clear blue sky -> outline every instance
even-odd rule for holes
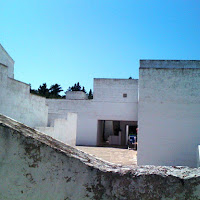
[[[139,59],[200,59],[200,0],[148,0],[144,1],[140,0],[58,0],[27,0],[7,0],[5,1],[0,1],[0,42],[15,61],[15,78],[26,83],[31,83],[32,88],[38,89],[39,85],[45,82],[50,86],[55,83],[60,84],[64,90],[78,81],[85,86],[87,91],[93,87],[93,78],[130,78],[128,77],[138,78]]]

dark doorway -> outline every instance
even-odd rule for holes
[[[127,142],[129,134],[133,135],[137,135],[136,130],[137,126],[137,122],[135,121],[126,121],[108,120],[98,120],[98,124],[97,141],[97,145],[100,146],[114,146],[123,148],[127,148]]]

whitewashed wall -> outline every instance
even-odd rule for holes
[[[138,80],[136,79],[107,79],[95,78],[94,81],[94,100],[97,101],[116,102],[122,102],[126,103],[131,102],[138,102],[138,94],[137,96],[138,90]],[[123,97],[123,94],[127,94],[127,97]]]
[[[80,99],[78,100],[84,99],[88,99],[88,97],[86,93],[82,91],[67,91],[66,94],[66,99],[71,100]]]
[[[97,145],[97,132],[98,120],[112,120],[137,121],[138,92],[137,87],[138,83],[137,80],[127,79],[115,79],[117,80],[109,79],[94,79],[94,100],[77,100],[51,99],[47,99],[47,103],[49,107],[49,117],[48,122],[49,126],[56,118],[67,118],[67,113],[72,112],[77,113],[78,117],[77,126],[77,136],[76,145]],[[127,93],[127,99],[123,98],[123,93]],[[98,90],[102,91],[100,96],[100,91],[98,94]],[[105,90],[105,95],[103,92],[104,88]],[[109,95],[112,93],[112,96]],[[102,88],[100,87],[102,84]],[[109,90],[105,88],[109,88]]]
[[[76,142],[77,123],[77,114],[73,113],[67,113],[67,120],[62,118],[60,119],[55,119],[54,121],[51,125],[51,127],[37,127],[36,129],[58,140],[66,144],[73,146],[75,146]]]
[[[62,200],[66,199],[75,200],[137,200],[135,199],[144,200],[169,200],[180,199],[195,200],[200,199],[200,168],[193,169],[186,167],[171,167],[137,166],[133,167],[116,165],[99,159],[70,146],[64,144],[15,121],[0,115],[0,175],[1,179],[0,184],[0,200]]]
[[[139,91],[139,117],[138,121],[139,125],[138,146],[138,165],[145,165],[184,165],[193,167],[197,166],[196,156],[197,146],[200,142],[200,127],[199,123],[200,115],[200,61],[152,61],[146,60],[140,62]]]
[[[14,78],[14,61],[6,51],[0,43],[0,64],[2,64],[8,67],[8,77],[13,78]]]
[[[16,80],[12,78],[13,76],[13,72],[14,62],[11,58],[5,51],[0,44],[0,63],[4,63],[0,65],[0,113],[1,113],[21,122],[26,124],[32,127],[41,126],[46,126],[48,117],[48,109],[45,98],[30,94],[30,87],[29,85]]]
[[[67,118],[67,113],[70,112],[77,113],[77,138],[77,144],[94,145],[96,144],[96,136],[95,134],[97,130],[97,121],[95,118],[95,113],[93,112],[94,113],[90,112],[94,109],[92,101],[86,100],[75,100],[55,99],[47,99],[47,103],[49,107],[49,111],[48,126],[49,126],[53,123],[55,119],[60,118],[68,119]]]

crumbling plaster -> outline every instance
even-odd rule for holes
[[[135,167],[116,165],[101,160],[74,148],[66,145],[48,136],[34,130],[7,117],[0,115],[0,175],[1,179],[0,186],[0,199],[24,200],[27,199],[42,200],[46,199],[51,200],[61,200],[68,199],[72,200],[83,199],[97,199],[130,200],[171,199],[191,199],[195,200],[200,198],[200,169],[196,168],[192,169],[187,167],[171,167],[139,166]]]

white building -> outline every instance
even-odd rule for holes
[[[28,125],[34,127],[66,143],[73,145],[90,145],[94,146],[110,144],[115,145],[126,145],[127,139],[129,133],[135,133],[137,125],[139,126],[138,141],[138,165],[185,165],[193,167],[197,167],[197,158],[196,160],[197,147],[200,142],[200,128],[199,124],[200,114],[200,61],[160,60],[140,60],[140,67],[139,84],[137,79],[94,79],[94,98],[90,101],[83,92],[68,92],[65,99],[47,99],[30,94],[30,86],[14,79],[14,61],[0,45],[0,113],[4,114]]]
[[[138,165],[144,165],[148,164],[155,165],[185,165],[193,167],[197,166],[197,147],[200,142],[200,61],[176,60],[141,60],[140,63],[139,86],[139,110],[138,114],[139,118],[138,122],[139,127],[138,146]]]
[[[138,113],[138,80],[130,79],[94,79],[94,85],[93,100],[87,100],[82,98],[83,94],[80,94],[80,99],[76,93],[71,92],[72,96],[67,95],[67,99],[47,99],[47,103],[49,107],[48,124],[49,126],[56,118],[67,118],[67,112],[74,112],[78,114],[76,145],[90,145],[94,146],[99,145],[105,143],[109,136],[113,144],[126,145],[126,126],[134,126],[134,131],[137,125]],[[119,132],[121,129],[121,136],[119,139]]]
[[[14,79],[14,61],[0,44],[0,113],[10,117],[29,126],[36,128],[41,131],[43,131],[47,134],[70,145],[75,145],[76,141],[77,113],[68,113],[65,115],[65,119],[61,118],[56,118],[51,123],[49,127],[47,127],[48,119],[48,107],[46,103],[46,98],[35,95],[30,93],[30,85],[27,84]]]
[[[14,119],[32,127],[41,126],[46,126],[48,118],[48,109],[46,103],[46,99],[32,94],[30,94],[30,86],[27,84],[14,79],[14,61],[0,44],[0,113],[8,116]]]

